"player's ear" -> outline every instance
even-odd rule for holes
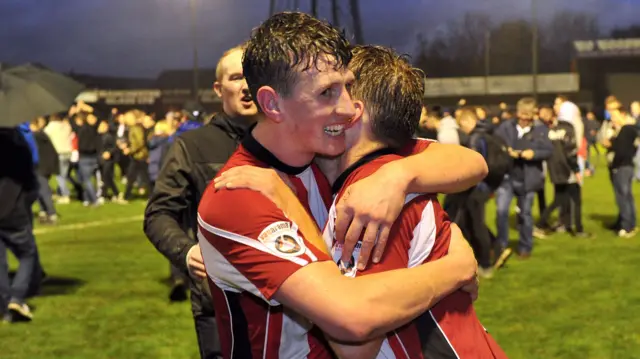
[[[362,120],[365,113],[364,103],[362,101],[358,100],[354,100],[353,102],[355,110],[355,114],[351,122],[351,124],[355,124],[358,122]]]
[[[272,87],[266,86],[262,86],[257,92],[256,100],[262,111],[266,117],[277,122],[283,121],[281,120],[282,114],[280,110],[279,101],[279,96]]]
[[[222,91],[221,86],[222,86],[220,82],[219,81],[215,81],[213,87],[213,89],[216,94],[219,98],[222,98]]]

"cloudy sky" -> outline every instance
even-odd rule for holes
[[[27,62],[39,62],[59,70],[95,74],[154,77],[164,69],[189,68],[192,62],[191,22],[189,0],[0,0],[0,62],[18,63]],[[529,17],[531,0],[393,0],[360,0],[366,41],[395,47],[405,52],[412,52],[417,33],[428,33],[469,11],[483,11],[491,14],[496,21],[513,17]],[[251,29],[267,16],[269,0],[195,0],[198,8],[197,17],[199,33],[198,47],[201,67],[213,67],[224,50],[246,39]],[[538,4],[541,19],[552,17],[554,12],[567,9],[596,13],[603,28],[640,23],[640,0],[535,0]],[[321,16],[330,16],[329,0],[319,0]],[[283,9],[294,0],[277,0],[278,8]],[[342,13],[348,14],[347,0],[339,0],[342,4]],[[309,1],[299,0],[300,4],[308,5]]]

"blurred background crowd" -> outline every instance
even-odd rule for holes
[[[0,345],[0,357],[47,357],[20,344],[23,336],[40,329],[44,339],[60,328],[59,342],[72,346],[79,332],[95,331],[100,334],[85,340],[115,357],[145,357],[134,349],[115,348],[105,338],[133,339],[141,329],[152,347],[176,348],[174,358],[193,348],[192,322],[182,322],[183,330],[174,329],[175,309],[165,307],[167,288],[149,279],[166,276],[166,260],[150,249],[140,230],[141,215],[162,166],[164,156],[179,135],[206,125],[216,114],[225,113],[225,101],[211,87],[227,75],[215,67],[223,52],[246,39],[251,29],[272,12],[298,8],[328,19],[349,33],[354,43],[381,43],[411,54],[412,62],[427,73],[423,112],[415,136],[473,148],[486,158],[490,175],[478,186],[442,199],[446,212],[459,225],[475,251],[482,279],[499,278],[485,282],[478,306],[481,319],[496,323],[497,339],[514,358],[634,357],[640,348],[636,337],[620,336],[629,355],[617,356],[593,343],[614,341],[619,336],[597,330],[604,326],[616,333],[631,333],[638,326],[637,291],[628,285],[637,269],[637,200],[640,172],[640,4],[631,0],[593,0],[577,3],[547,0],[468,2],[461,0],[447,3],[399,0],[396,5],[383,1],[267,1],[207,2],[192,0],[187,4],[158,6],[155,1],[113,2],[78,1],[63,15],[60,6],[13,2],[0,4],[0,20],[13,29],[0,44],[0,61],[58,69],[85,87],[71,105],[42,116],[30,116],[10,125],[28,144],[35,184],[27,198],[34,211],[27,215],[0,207],[0,234],[9,244],[0,247],[0,264],[7,272],[23,263],[32,263],[32,270],[0,278],[0,289],[18,288],[36,303],[45,328],[0,332],[0,343],[14,337],[13,345]],[[47,297],[46,285],[63,275],[110,284],[109,288],[88,286],[76,299],[68,296],[61,302]],[[189,278],[173,266],[169,282],[169,299],[174,303],[189,299]],[[578,272],[612,293],[627,293],[630,299],[610,306],[613,297],[598,292],[587,309],[572,304],[594,292],[592,283],[572,276]],[[113,324],[103,324],[105,298],[120,300],[130,295],[129,307],[113,310]],[[31,321],[36,308],[21,300],[12,305],[16,321]],[[14,158],[0,140],[3,176],[25,159]],[[540,304],[566,309],[567,319],[557,312],[547,315],[535,310]],[[555,328],[582,344],[571,344],[560,335],[549,339],[548,328]],[[0,94],[7,88],[4,73],[12,67],[0,62]],[[90,331],[71,320],[78,312],[92,325]],[[6,229],[24,220],[26,233]],[[542,298],[552,285],[560,298]],[[59,50],[71,43],[76,47],[68,55]],[[510,243],[510,230],[517,230],[517,242]],[[524,316],[528,325],[509,325]],[[521,258],[530,269],[511,263]],[[43,342],[46,353],[59,353]],[[610,309],[615,314],[593,315]],[[173,357],[158,351],[154,357]],[[508,261],[513,271],[502,271]],[[2,127],[7,117],[0,111]],[[521,283],[535,283],[524,290]],[[501,300],[511,295],[520,300]],[[243,81],[242,75],[228,81]],[[583,324],[593,320],[595,328]],[[177,339],[163,334],[172,331]]]

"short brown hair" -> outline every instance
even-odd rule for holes
[[[535,112],[537,104],[536,100],[532,97],[525,97],[523,98],[522,98],[518,101],[516,106],[518,115],[523,114],[529,115],[533,117],[535,114]]]
[[[424,73],[410,64],[405,57],[399,55],[392,49],[380,46],[355,46],[352,50],[353,57],[349,66],[356,78],[351,90],[352,98],[363,101],[371,119],[372,132],[378,140],[391,147],[402,147],[413,137],[414,131],[419,122],[422,110],[424,93]]]
[[[290,96],[297,82],[299,73],[317,67],[319,59],[323,56],[333,57],[335,61],[333,65],[335,70],[345,69],[351,59],[350,45],[343,32],[325,21],[322,21],[302,12],[283,12],[271,16],[253,31],[244,53],[243,60],[243,72],[253,99],[257,99],[258,89],[264,86],[270,86],[283,97]]]

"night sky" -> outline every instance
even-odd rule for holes
[[[191,22],[189,0],[0,0],[0,61],[12,63],[39,62],[58,70],[97,74],[145,77],[154,77],[164,69],[190,68],[192,60]],[[445,25],[448,20],[457,18],[469,11],[483,11],[491,14],[496,21],[512,17],[530,17],[530,0],[393,0],[360,0],[366,42],[393,46],[401,51],[410,53],[415,47],[416,35],[421,32],[427,34]],[[199,35],[199,59],[202,67],[213,67],[223,51],[247,38],[251,29],[268,15],[268,0],[197,0]],[[640,23],[640,0],[537,0],[541,19],[550,18],[556,10],[577,9],[597,14],[603,29]],[[329,0],[321,0],[320,14],[324,17],[330,17]],[[347,0],[341,0],[343,14],[348,14]],[[278,0],[280,9],[293,1]],[[300,0],[305,6],[310,1]]]

